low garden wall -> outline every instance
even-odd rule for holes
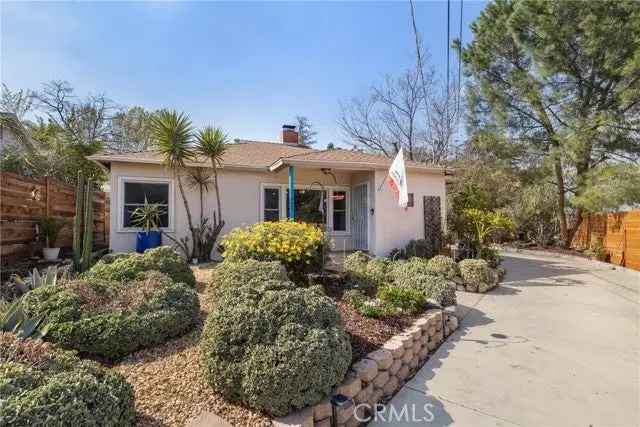
[[[353,399],[354,404],[345,409],[335,409],[336,425],[346,427],[357,426],[367,419],[366,411],[394,395],[426,362],[430,353],[437,349],[447,336],[458,328],[458,319],[452,314],[440,309],[433,309],[427,311],[402,333],[391,338],[383,346],[352,365],[351,369],[343,383],[336,388],[334,394],[341,394]],[[332,427],[333,409],[328,398],[316,405],[273,420],[273,427]]]

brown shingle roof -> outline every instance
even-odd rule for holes
[[[381,155],[341,149],[317,150],[302,146],[295,146],[272,142],[241,140],[237,140],[229,145],[223,159],[223,167],[231,167],[276,170],[285,165],[292,164],[327,164],[327,167],[336,166],[351,167],[363,169],[372,169],[389,167],[393,160]],[[105,164],[113,162],[162,164],[161,159],[157,152],[150,151],[130,153],[106,153],[90,156],[89,159]],[[444,168],[405,160],[407,167],[428,170],[444,170]],[[202,157],[191,164],[197,166],[207,166],[210,162]]]

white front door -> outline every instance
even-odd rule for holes
[[[368,187],[367,183],[365,183],[354,186],[352,193],[351,210],[351,225],[353,244],[353,248],[359,250],[368,250]]]

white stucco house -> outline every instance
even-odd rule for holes
[[[293,203],[296,219],[324,224],[330,236],[334,250],[364,250],[379,256],[387,255],[392,249],[404,247],[409,240],[429,237],[434,221],[445,230],[445,181],[451,170],[406,160],[407,177],[411,206],[405,209],[398,206],[396,196],[385,180],[391,160],[383,156],[341,149],[319,150],[308,148],[298,143],[298,135],[293,126],[283,126],[281,142],[234,140],[225,154],[219,177],[223,213],[226,223],[223,235],[233,228],[267,220],[287,219],[291,214],[289,206]],[[134,209],[144,203],[145,196],[150,203],[160,203],[166,206],[166,214],[162,219],[163,231],[178,237],[189,235],[186,214],[174,177],[163,166],[160,158],[154,151],[136,153],[100,154],[89,157],[109,171],[111,192],[110,246],[115,252],[134,251],[136,228],[131,225],[130,216]],[[189,203],[195,222],[199,222],[200,201],[198,188],[186,186]],[[204,213],[211,218],[215,206],[215,190],[211,189],[204,197]],[[210,168],[210,163],[203,159],[188,166]]]

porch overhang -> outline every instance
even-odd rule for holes
[[[329,169],[357,171],[365,171],[386,170],[390,166],[375,163],[348,161],[329,161],[313,160],[290,158],[280,158],[269,167],[269,171],[273,172],[277,172],[287,167],[293,166],[302,168]],[[449,176],[454,175],[455,171],[452,169],[443,167],[413,166],[406,166],[407,171],[427,173]]]

